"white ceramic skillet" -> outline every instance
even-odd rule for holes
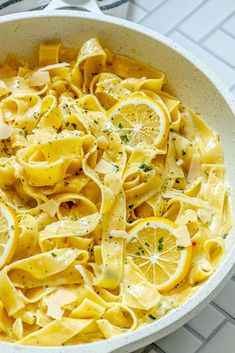
[[[86,40],[92,37],[98,37],[102,44],[110,48],[115,52],[124,54],[152,65],[166,73],[172,92],[184,102],[191,106],[195,111],[200,113],[207,123],[220,134],[225,154],[225,162],[227,169],[227,181],[230,187],[233,215],[235,208],[235,125],[235,107],[232,97],[224,86],[207,67],[192,55],[179,46],[163,36],[146,28],[121,19],[105,16],[99,13],[93,1],[79,1],[85,4],[83,8],[87,6],[95,13],[89,13],[59,10],[52,12],[53,8],[64,7],[69,2],[74,4],[79,2],[74,0],[54,0],[47,11],[22,13],[0,18],[0,33],[1,59],[10,51],[13,51],[16,55],[34,60],[40,43],[50,40],[61,40],[66,46],[79,47]],[[226,283],[234,271],[235,257],[235,227],[226,238],[226,253],[214,275],[202,285],[199,291],[184,304],[164,317],[134,332],[108,340],[79,346],[53,347],[30,347],[0,343],[0,353],[91,353],[120,353],[131,352],[165,336],[185,323],[202,309],[207,303],[211,301]]]

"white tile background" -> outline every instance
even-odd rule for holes
[[[210,66],[214,71],[225,83],[235,97],[235,0],[130,0],[128,19],[146,26],[168,36],[192,52]],[[216,299],[186,325],[173,333],[136,353],[235,353],[235,276],[222,291]]]

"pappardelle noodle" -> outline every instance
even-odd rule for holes
[[[225,171],[222,148],[217,135],[198,115],[166,91],[166,78],[162,72],[128,57],[114,54],[102,46],[97,39],[93,38],[83,44],[79,50],[66,48],[59,44],[41,44],[39,51],[39,63],[37,69],[10,54],[0,68],[0,340],[27,345],[42,345],[46,346],[79,344],[105,339],[135,330],[139,327],[157,320],[189,298],[214,271],[224,251],[224,239],[231,226],[228,191],[224,182]]]

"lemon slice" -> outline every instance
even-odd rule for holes
[[[127,256],[131,256],[136,265],[138,266],[146,278],[151,282],[156,285],[159,291],[167,291],[171,289],[181,281],[182,281],[188,271],[191,260],[192,250],[191,246],[184,247],[180,246],[177,246],[177,240],[174,234],[175,230],[179,227],[174,223],[164,218],[150,217],[141,220],[130,230],[126,249]]]
[[[17,243],[17,239],[19,231],[17,219],[15,214],[14,211],[4,204],[5,203],[0,202],[0,269],[4,267],[11,259],[14,253]]]
[[[160,103],[144,95],[139,94],[126,97],[119,101],[109,110],[108,114],[124,145],[130,150],[140,143],[144,143],[145,145],[156,146],[156,147],[162,144],[167,138],[169,130],[169,119],[166,112]]]

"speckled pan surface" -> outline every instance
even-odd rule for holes
[[[98,37],[102,43],[114,51],[127,55],[150,64],[166,73],[172,92],[184,102],[188,104],[205,119],[207,123],[220,134],[225,154],[225,162],[227,169],[227,181],[230,187],[233,216],[235,212],[235,185],[234,181],[235,161],[234,155],[235,151],[235,106],[231,95],[213,73],[192,55],[168,39],[159,34],[137,25],[123,20],[101,15],[64,11],[59,11],[49,15],[41,12],[25,13],[7,16],[0,18],[0,26],[1,60],[10,50],[18,55],[34,60],[39,43],[50,40],[60,40],[67,46],[80,46],[82,42],[94,36]],[[235,257],[235,228],[226,239],[226,253],[220,265],[213,276],[202,286],[198,293],[179,308],[173,311],[161,319],[132,333],[117,337],[110,340],[78,346],[56,347],[29,347],[0,343],[0,352],[9,353],[76,353],[124,353],[131,352],[168,334],[186,322],[214,298],[230,277],[234,269]]]

